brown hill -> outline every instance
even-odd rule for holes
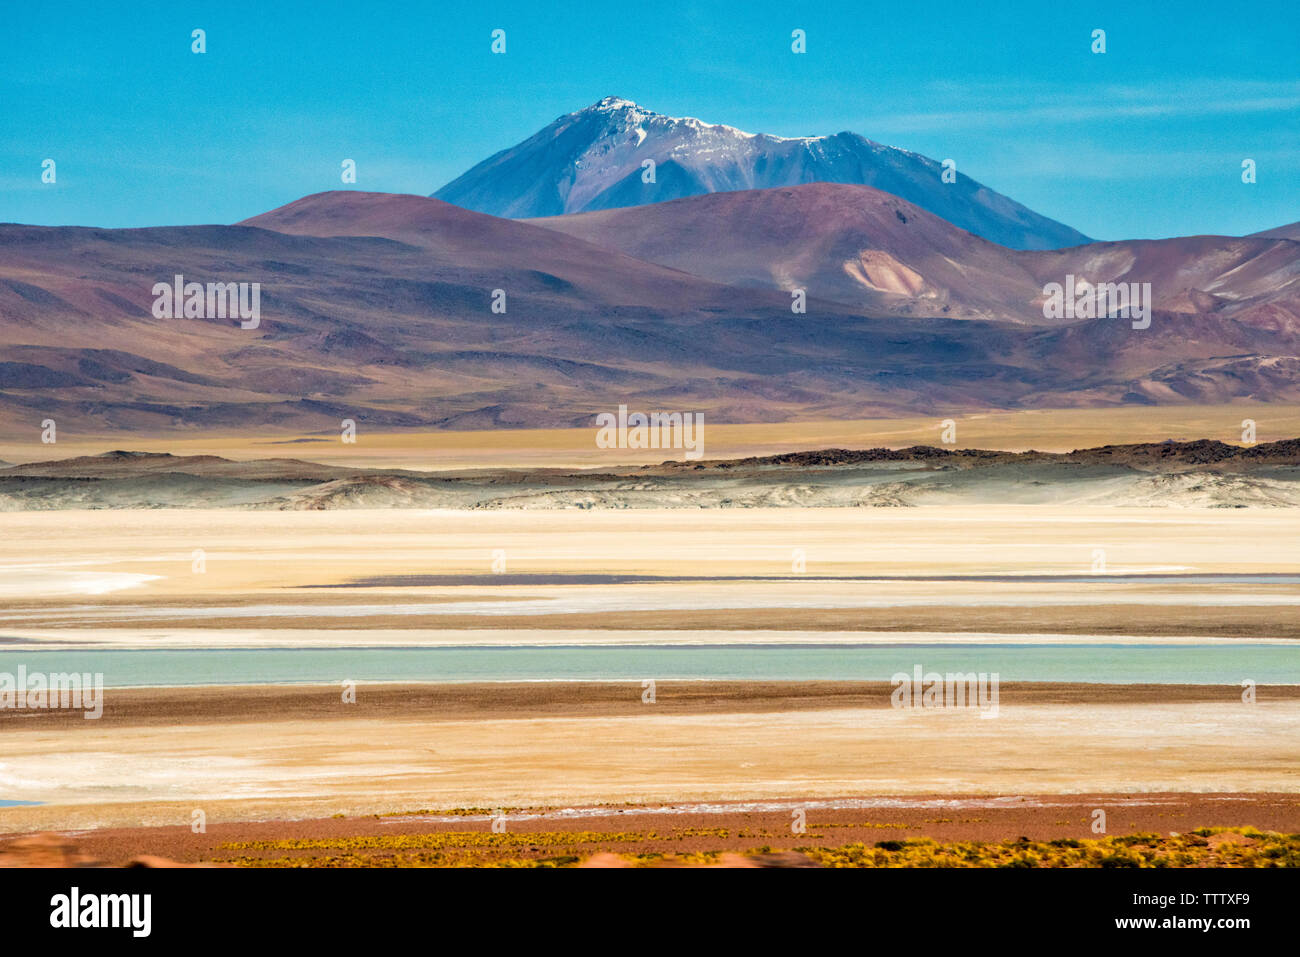
[[[1152,241],[1101,242],[1044,252],[1011,250],[985,241],[897,197],[866,186],[822,183],[794,187],[714,194],[640,207],[607,210],[533,220],[535,224],[646,260],[735,285],[807,290],[809,294],[881,314],[988,319],[1059,326],[1043,316],[1044,285],[1065,282],[1068,273],[1093,282],[1150,282],[1155,310],[1176,315],[1218,313],[1263,328],[1300,333],[1300,247],[1281,238],[1204,236]]]
[[[1008,250],[970,234],[896,196],[866,186],[820,183],[802,186],[710,194],[646,206],[605,210],[529,221],[555,231],[720,282],[747,287],[805,289],[810,296],[846,303],[874,314],[944,316],[1021,321],[1042,287]]]
[[[1252,237],[1261,238],[1276,238],[1296,240],[1300,240],[1300,222],[1296,222],[1251,234]]]
[[[485,216],[422,197],[350,192],[316,194],[238,225],[119,230],[0,225],[0,434],[34,437],[48,417],[62,432],[167,432],[202,429],[337,433],[346,418],[364,429],[588,426],[596,413],[619,407],[703,412],[711,422],[744,422],[1135,402],[1300,401],[1297,337],[1284,271],[1295,242],[1199,238],[1142,244],[1100,244],[1056,252],[1012,254],[867,187],[820,186],[717,195],[610,213],[653,217],[629,233],[648,242],[676,236],[695,275],[536,225]],[[1098,264],[1119,275],[1189,276],[1215,298],[1170,302],[1146,331],[1108,318],[1036,327],[1028,301],[1046,277]],[[235,319],[155,318],[152,288],[178,274],[196,282],[260,282],[262,324],[244,330]],[[810,275],[808,314],[793,315],[772,261],[795,278]],[[869,305],[833,301],[861,288]],[[505,313],[490,308],[496,288],[507,293]],[[919,316],[947,296],[948,314]],[[949,318],[966,310],[1007,320]],[[672,224],[697,209],[723,211]],[[877,236],[880,256],[857,247]]]

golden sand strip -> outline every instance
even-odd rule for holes
[[[170,433],[90,436],[60,434],[57,450],[63,456],[97,454],[111,449],[166,450],[176,454],[215,454],[237,459],[292,457],[346,465],[391,468],[574,467],[619,464],[654,464],[672,456],[660,450],[603,450],[596,448],[593,428],[382,433],[363,432],[356,444],[342,444],[335,429],[313,441],[293,441],[310,436]],[[1086,409],[1053,409],[956,415],[958,448],[1060,451],[1114,444],[1209,438],[1231,443],[1240,441],[1242,419],[1255,419],[1260,442],[1300,435],[1300,405],[1236,403],[1229,405],[1148,406]],[[769,424],[706,424],[707,457],[724,458],[836,447],[855,448],[939,445],[943,415],[853,420],[815,420]],[[0,458],[16,463],[52,458],[51,449],[25,435],[0,442]]]

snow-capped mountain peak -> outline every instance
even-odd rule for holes
[[[1037,214],[959,173],[955,183],[943,183],[941,164],[918,154],[877,143],[851,132],[792,138],[746,132],[731,126],[658,113],[619,96],[607,96],[584,109],[562,116],[527,140],[480,163],[434,194],[435,198],[500,217],[527,218],[647,204],[707,193],[829,182],[865,184],[894,194],[960,227],[999,244],[1020,249],[1056,248],[1089,242],[1081,233]]]

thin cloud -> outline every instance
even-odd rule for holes
[[[1300,111],[1300,83],[1217,83],[1190,83],[1173,89],[1108,86],[1081,93],[1045,88],[1027,90],[1022,85],[981,83],[968,86],[944,84],[933,87],[934,95],[955,101],[951,109],[868,115],[859,120],[864,128],[889,133],[937,132],[958,128],[1020,128],[1047,124],[1068,125],[1129,118],[1187,117]]]

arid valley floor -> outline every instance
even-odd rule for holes
[[[1002,459],[978,466],[927,459],[813,465],[801,460],[724,468],[620,462],[597,470],[621,497],[558,507],[580,482],[559,441],[522,473],[502,474],[495,450],[443,477],[488,496],[454,507],[424,507],[419,496],[374,504],[353,494],[280,501],[340,478],[315,472],[285,493],[285,473],[253,461],[287,453],[329,467],[400,469],[416,477],[447,466],[413,443],[342,460],[318,443],[244,449],[114,442],[45,449],[6,444],[0,454],[21,468],[0,473],[0,670],[103,672],[103,717],[65,710],[0,710],[0,860],[123,863],[139,855],[236,864],[513,864],[711,860],[719,853],[826,864],[1121,861],[1230,864],[1296,862],[1300,817],[1300,463],[1283,443],[1256,462],[1203,445],[1177,453],[1125,453],[1112,462]],[[891,674],[914,668],[998,675],[998,708],[891,708]],[[1026,430],[1022,440],[972,446],[1069,452],[1083,446]],[[853,498],[884,481],[940,483],[929,495]],[[228,456],[230,463],[111,457],[108,449]],[[726,447],[745,456],[828,446],[817,433],[806,445]],[[1177,438],[1228,438],[1241,415],[1228,412],[1219,428]],[[912,445],[870,435],[835,448]],[[169,508],[141,507],[162,488]]]

